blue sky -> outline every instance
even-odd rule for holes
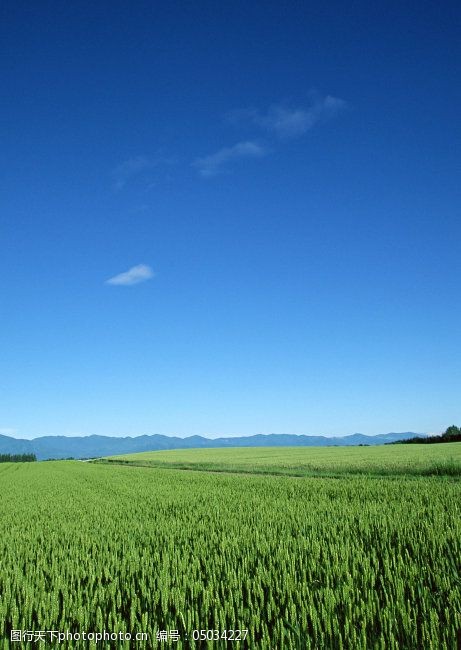
[[[456,3],[392,3],[168,2],[31,3],[18,1],[2,5],[0,58],[2,73],[0,185],[0,432],[24,438],[50,434],[79,435],[201,434],[206,436],[281,433],[341,435],[354,432],[437,431],[461,422],[461,223],[460,140],[461,10]]]

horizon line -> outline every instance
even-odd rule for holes
[[[201,438],[207,440],[250,438],[258,436],[281,436],[321,438],[343,438],[360,435],[367,437],[375,437],[389,435],[410,434],[426,436],[435,435],[440,435],[440,433],[428,432],[402,431],[389,431],[389,432],[374,434],[368,434],[360,432],[356,432],[344,434],[318,434],[272,433],[239,434],[231,435],[218,435],[214,437],[210,437],[202,434],[190,434],[186,435],[174,434],[148,434],[126,435],[94,434],[72,434],[68,435],[64,434],[44,434],[28,438],[5,434],[0,432],[0,436],[17,440],[31,441],[43,438],[79,438],[83,439],[93,437],[98,437],[114,439],[124,439],[128,438],[133,439],[144,437],[150,437],[159,436],[167,438],[175,438],[184,440],[191,438]]]

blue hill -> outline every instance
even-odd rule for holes
[[[253,447],[272,446],[334,446],[377,445],[404,440],[416,437],[425,437],[425,434],[405,433],[390,433],[372,436],[357,433],[342,437],[335,437],[300,435],[280,434],[259,435],[210,439],[200,436],[192,436],[184,438],[161,435],[144,435],[136,437],[114,437],[93,435],[84,437],[45,436],[29,440],[17,439],[0,434],[0,454],[34,453],[38,460],[59,459],[72,457],[77,459],[146,451],[193,448]]]

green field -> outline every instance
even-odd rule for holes
[[[150,467],[245,473],[283,474],[294,476],[359,474],[372,475],[450,475],[461,476],[461,443],[448,443],[441,445],[393,445],[362,447],[278,447],[176,450],[148,452],[110,457],[110,461],[123,462]]]
[[[0,521],[0,647],[45,647],[33,642],[10,643],[10,630],[148,633],[148,642],[69,643],[61,647],[122,648],[260,648],[264,650],[306,648],[455,650],[461,641],[461,480],[448,472],[425,476],[425,468],[459,463],[460,447],[457,443],[420,448],[409,446],[366,448],[239,449],[166,452],[130,456],[136,462],[154,462],[152,467],[67,461],[0,465],[0,491],[3,515]],[[248,629],[245,642],[193,640],[196,630],[229,630]],[[329,471],[333,476],[276,475],[280,472]],[[157,632],[177,630],[181,640],[157,641]],[[176,470],[178,462],[197,471]],[[199,471],[205,465],[220,471]]]

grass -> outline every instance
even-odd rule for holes
[[[447,476],[389,477],[344,474],[338,479],[172,470],[166,462],[159,468],[70,461],[6,464],[0,466],[2,513],[0,520],[0,648],[6,650],[15,645],[9,641],[11,630],[55,630],[148,633],[148,642],[69,643],[64,647],[177,649],[234,650],[352,649],[357,650],[454,650],[459,642],[461,626],[461,480]],[[384,457],[407,468],[410,457],[395,456],[394,448],[360,449],[255,449],[218,451],[180,452],[189,462],[203,458],[222,465],[271,470],[284,464],[291,469],[314,459],[318,466],[367,466],[374,460],[381,468]],[[249,629],[246,643],[208,642],[193,639],[194,630],[237,628]],[[157,641],[158,630],[178,630],[182,637],[176,644]],[[29,642],[17,646],[29,650],[40,644]],[[169,461],[180,453],[160,453]],[[429,466],[430,456],[419,461],[422,468]],[[440,455],[434,462],[446,461]]]
[[[423,446],[407,445],[364,447],[290,447],[198,449],[145,452],[134,454],[114,456],[99,460],[99,462],[149,467],[160,469],[176,469],[215,472],[284,475],[297,477],[358,475],[373,476],[461,476],[461,443],[448,443],[444,445]]]

